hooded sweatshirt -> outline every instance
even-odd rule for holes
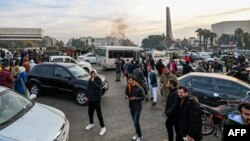
[[[26,94],[26,88],[27,78],[27,74],[24,67],[20,66],[19,69],[20,74],[18,75],[15,85],[15,90],[20,93],[24,95]]]

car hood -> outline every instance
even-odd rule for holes
[[[36,103],[29,111],[17,120],[5,128],[0,131],[0,139],[3,138],[7,138],[16,140],[21,141],[53,141],[59,131],[65,122],[66,120],[64,113],[52,107],[41,104]]]

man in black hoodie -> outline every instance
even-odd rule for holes
[[[136,131],[136,135],[132,137],[132,140],[141,141],[142,141],[142,135],[140,126],[139,121],[142,108],[142,104],[141,101],[144,100],[145,93],[143,89],[140,85],[140,84],[136,82],[136,78],[132,76],[129,76],[128,81],[128,83],[125,94],[125,99],[128,99],[129,101],[129,106],[132,118]]]
[[[93,119],[94,111],[96,110],[100,125],[101,125],[101,129],[100,134],[101,136],[105,134],[106,130],[104,123],[102,114],[101,109],[100,100],[101,102],[101,91],[102,83],[101,79],[97,76],[97,74],[96,70],[94,70],[90,72],[91,78],[89,79],[87,93],[87,100],[89,101],[89,105],[88,112],[90,124],[86,127],[86,130],[88,130],[94,127],[94,123]]]
[[[172,80],[170,79],[167,83],[167,85],[166,85],[170,90],[166,103],[165,110],[165,114],[167,118],[165,125],[167,129],[168,133],[168,141],[173,141],[174,137],[173,126],[175,129],[176,137],[176,141],[180,140],[179,139],[178,132],[179,132],[178,125],[178,114],[177,112],[173,112],[174,108],[175,104],[176,106],[178,96],[177,87],[178,83],[174,80]]]

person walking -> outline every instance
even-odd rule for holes
[[[178,96],[177,101],[174,107],[175,107],[170,114],[177,112],[178,114],[179,135],[179,139],[182,141],[198,141],[202,140],[202,126],[201,111],[198,102],[197,98],[188,94],[188,90],[186,87],[180,86],[177,88],[178,94]]]
[[[3,69],[0,73],[0,86],[4,86],[8,88],[12,88],[14,80],[13,76],[11,75],[10,66],[10,62],[7,60],[2,64],[3,68]]]
[[[149,100],[153,101],[152,104],[152,106],[156,106],[157,98],[157,89],[158,85],[157,78],[155,73],[152,69],[152,66],[148,65],[150,66],[147,66],[148,73],[148,77],[147,81],[148,79],[148,84],[151,96],[151,99]]]
[[[156,65],[156,68],[158,72],[159,76],[161,76],[163,72],[164,66],[162,60],[163,59],[159,59],[159,60]]]
[[[116,68],[116,81],[120,81],[122,68],[122,61],[120,57],[118,57],[115,62]]]
[[[143,138],[141,130],[139,120],[140,122],[140,117],[142,108],[142,104],[141,101],[144,100],[145,94],[145,93],[142,87],[136,82],[136,78],[132,76],[129,76],[128,80],[128,84],[126,88],[125,95],[125,99],[128,100],[129,100],[129,107],[131,115],[134,125],[136,131],[136,135],[132,137],[132,140],[138,141],[142,141]]]
[[[94,120],[93,122],[94,111],[96,110],[99,121],[101,128],[100,134],[101,136],[105,134],[106,130],[106,127],[105,127],[103,118],[101,108],[101,89],[102,83],[101,79],[97,76],[97,74],[96,70],[93,70],[90,72],[91,78],[89,79],[87,93],[88,107],[88,112],[90,125],[86,126],[86,130],[89,130],[94,127]]]
[[[177,68],[177,66],[174,60],[172,59],[174,58],[170,58],[170,60],[168,64],[167,65],[168,68],[170,69],[171,73],[176,74]]]
[[[174,107],[176,104],[178,96],[177,87],[178,83],[174,80],[169,80],[167,84],[167,86],[170,90],[165,107],[165,114],[167,118],[165,125],[167,129],[168,133],[168,141],[173,141],[174,139],[174,134],[173,127],[175,128],[176,140],[176,141],[180,140],[179,138],[179,134],[178,117],[178,113],[176,112],[171,111],[174,110]]]

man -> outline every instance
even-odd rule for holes
[[[199,62],[197,68],[196,67],[196,72],[206,72],[206,71],[203,66],[203,62]]]
[[[148,84],[151,96],[151,99],[149,100],[153,101],[152,104],[152,106],[156,106],[157,98],[157,89],[158,85],[157,78],[155,73],[152,69],[152,66],[148,65],[150,66],[147,66],[148,73],[148,77],[147,81],[148,79]]]
[[[167,101],[168,95],[170,90],[169,89],[167,86],[167,82],[170,80],[174,80],[178,85],[178,81],[176,75],[172,74],[169,68],[167,67],[164,68],[164,73],[162,74],[160,78],[161,88],[161,94],[165,99],[165,101]]]
[[[202,124],[201,113],[197,98],[194,97],[189,95],[188,93],[188,89],[186,87],[180,86],[177,88],[178,94],[177,103],[175,104],[173,112],[170,113],[171,114],[174,112],[177,112],[178,114],[179,130],[179,139],[182,141],[184,140],[189,141],[198,141],[202,140]]]
[[[139,120],[140,120],[140,116],[142,108],[142,103],[140,102],[144,99],[145,93],[141,86],[137,83],[135,77],[131,76],[129,76],[128,80],[128,84],[126,88],[125,96],[126,97],[124,98],[129,100],[129,106],[132,118],[136,131],[136,135],[132,137],[132,139],[138,141],[142,141],[143,137],[141,131]]]
[[[244,102],[238,105],[238,111],[240,112],[235,112],[228,114],[226,120],[225,119],[224,125],[250,125],[250,103],[248,102]],[[224,140],[224,136],[222,136],[222,140]]]
[[[179,58],[179,61],[183,67],[182,75],[183,73],[183,75],[187,74],[191,72],[195,72],[194,71],[190,65],[189,64],[190,61],[186,61],[186,63],[183,63]]]
[[[174,134],[173,130],[173,126],[175,128],[176,138],[177,141],[179,140],[178,137],[179,137],[178,133],[179,131],[178,120],[178,116],[177,112],[173,112],[172,110],[174,110],[174,107],[176,104],[178,96],[177,87],[178,83],[174,80],[169,80],[167,84],[167,86],[170,90],[167,100],[165,108],[165,114],[167,118],[165,125],[167,129],[168,133],[168,141],[173,141]]]
[[[215,73],[223,72],[223,66],[219,63],[217,59],[215,59],[213,65],[211,69],[213,68],[213,69]]]
[[[100,102],[101,102],[101,89],[102,83],[101,79],[97,76],[97,74],[96,70],[92,70],[90,73],[91,77],[89,80],[88,84],[87,95],[87,99],[89,103],[88,113],[89,117],[90,124],[86,127],[86,130],[88,130],[94,127],[94,123],[93,119],[94,111],[96,110],[99,121],[101,128],[100,134],[101,136],[105,134],[106,130],[103,119]]]
[[[116,66],[116,81],[120,81],[121,74],[122,68],[122,61],[120,57],[118,57],[118,60],[117,58],[115,62]]]
[[[14,79],[11,74],[10,67],[10,63],[6,58],[6,61],[2,64],[3,68],[3,69],[0,73],[0,86],[4,86],[10,88],[12,88],[14,80]]]
[[[238,109],[239,113],[237,112],[232,113],[228,114],[227,118],[225,122],[225,125],[250,125],[250,103],[248,102],[244,102],[238,105]]]

